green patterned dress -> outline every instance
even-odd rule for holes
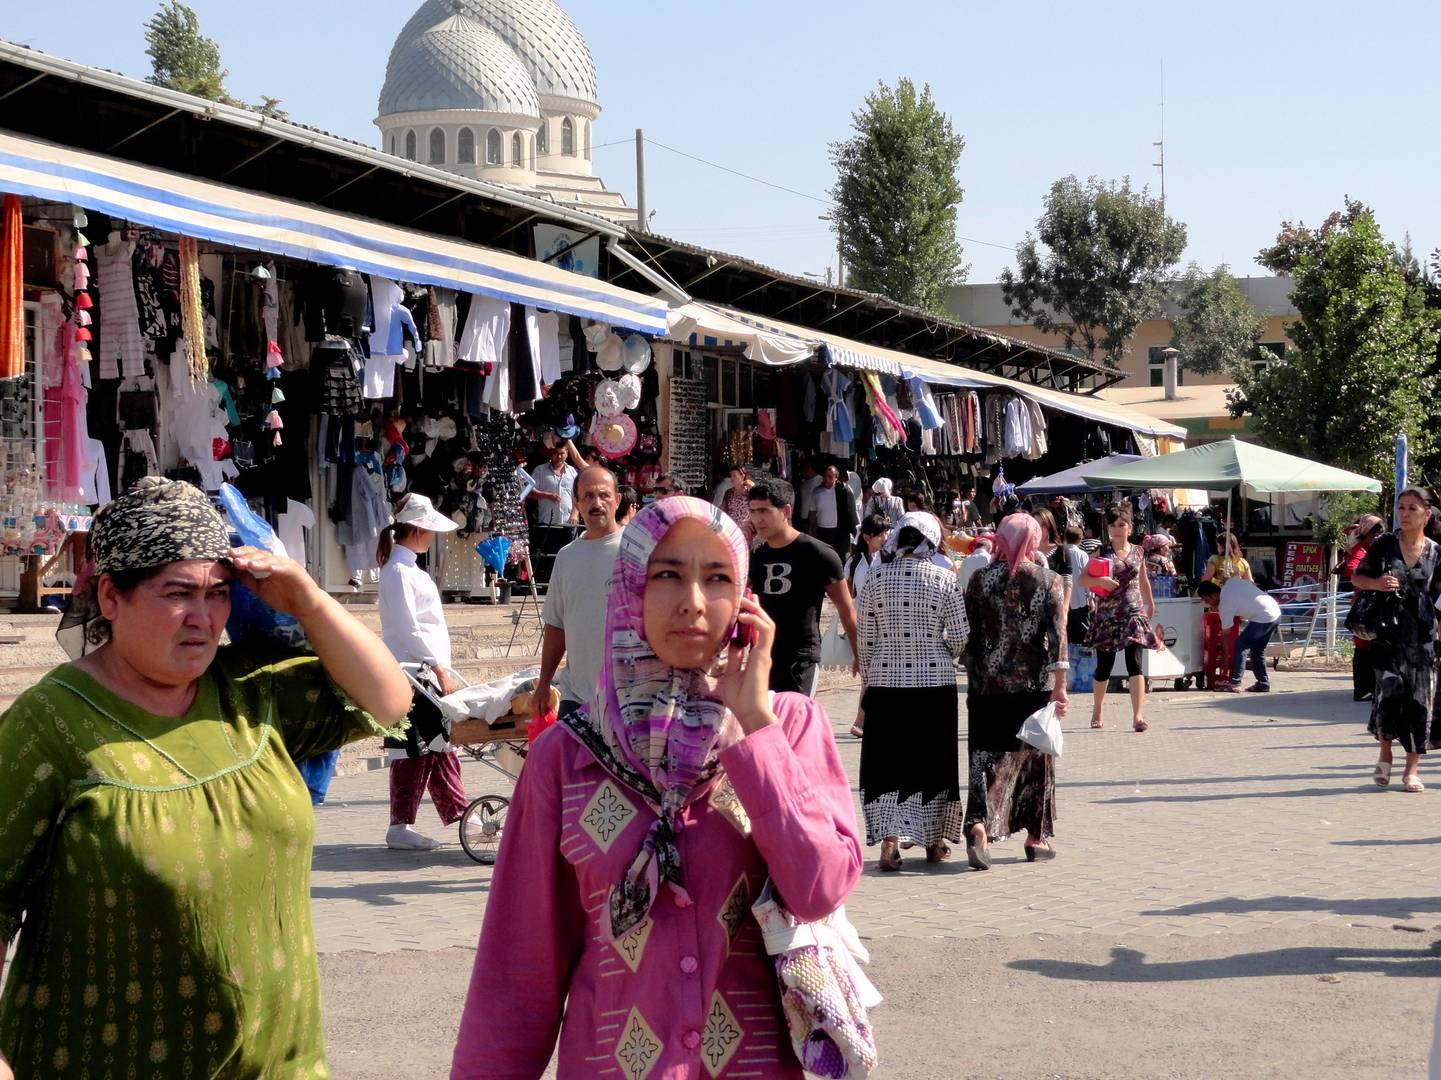
[[[73,1076],[99,1078],[327,1077],[309,893],[314,822],[308,792],[293,762],[382,730],[329,680],[316,657],[221,649],[187,714],[161,718],[132,706],[71,664],[55,669],[0,716],[0,939],[11,940],[23,924],[0,1006],[0,1048],[18,1078]]]

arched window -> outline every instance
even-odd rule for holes
[[[502,137],[498,129],[493,128],[488,131],[486,141],[486,164],[491,165],[504,165]]]
[[[592,122],[587,120],[585,124],[585,134],[584,141],[585,157],[588,162],[592,157]]]
[[[397,144],[395,136],[392,132],[387,138],[388,154],[389,152],[393,157],[396,153]]]
[[[518,131],[512,135],[512,166],[519,168],[524,166],[524,138]]]
[[[536,137],[536,152],[538,156],[545,156],[548,152],[548,121],[543,121],[537,132]]]
[[[576,152],[574,125],[570,117],[563,118],[561,130],[561,154],[565,156],[574,156]]]
[[[444,131],[439,128],[433,128],[429,136],[429,156],[428,160],[430,164],[446,164],[446,139]]]
[[[459,163],[470,164],[475,163],[475,142],[473,130],[466,127],[461,129],[458,134],[457,151],[457,159]]]
[[[414,130],[411,130],[406,133],[405,140],[405,157],[409,160],[415,161],[417,158],[417,137]]]

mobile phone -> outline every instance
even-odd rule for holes
[[[757,635],[755,629],[752,625],[743,623],[738,619],[731,634],[730,643],[744,649],[750,648],[755,644]],[[748,599],[754,599],[754,595],[748,587],[743,596]]]

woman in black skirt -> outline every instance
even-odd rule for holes
[[[950,852],[946,840],[960,842],[962,813],[957,752],[958,710],[955,661],[961,654],[966,636],[964,603],[955,574],[931,562],[942,541],[938,520],[929,513],[910,513],[899,518],[880,565],[868,572],[859,595],[858,642],[863,681],[862,708],[867,719],[862,739],[860,782],[867,845],[881,843],[880,870],[898,871],[902,840],[925,846],[927,862],[941,862]]]
[[[965,827],[969,865],[980,871],[991,868],[990,843],[1022,830],[1026,831],[1025,851],[1028,862],[1055,857],[1049,842],[1055,817],[1054,758],[1020,742],[1015,735],[1027,718],[1053,700],[1060,715],[1066,712],[1066,603],[1062,581],[1036,553],[1043,534],[1040,525],[1028,515],[1014,514],[1003,520],[995,539],[993,563],[972,576],[965,598],[968,620],[972,630],[968,655],[968,703],[969,783]]]

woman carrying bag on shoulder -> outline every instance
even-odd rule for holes
[[[608,606],[604,665],[595,702],[568,712],[534,744],[509,811],[454,1057],[452,1078],[540,1078],[558,1044],[558,1077],[590,1077],[617,1070],[625,1077],[803,1076],[785,1026],[796,1001],[788,991],[783,1014],[776,968],[750,910],[769,878],[787,909],[799,920],[822,920],[843,905],[863,865],[850,791],[823,708],[803,695],[767,691],[774,625],[754,598],[743,594],[749,555],[739,527],[709,503],[683,496],[659,501],[639,513],[623,533]],[[853,1024],[834,1038],[848,1047],[871,1038]]]
[[[1398,502],[1398,532],[1377,538],[1351,576],[1353,585],[1360,593],[1389,594],[1388,628],[1367,648],[1374,671],[1374,694],[1368,730],[1380,742],[1380,754],[1373,776],[1377,786],[1388,786],[1393,765],[1393,742],[1400,742],[1405,754],[1404,790],[1415,793],[1425,790],[1419,776],[1419,757],[1430,749],[1441,747],[1441,726],[1435,722],[1437,601],[1441,596],[1441,546],[1424,535],[1431,511],[1430,497],[1421,487],[1403,489]],[[1358,596],[1352,609],[1361,607],[1362,599]],[[1377,595],[1369,603],[1384,602]]]

